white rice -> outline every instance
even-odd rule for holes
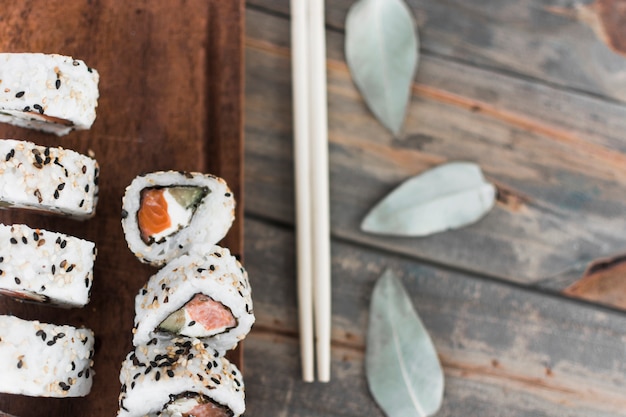
[[[136,177],[126,189],[122,202],[122,225],[129,248],[142,262],[159,266],[188,252],[195,245],[210,245],[217,244],[227,233],[234,219],[235,200],[225,181],[215,176],[198,173],[170,172],[156,172]],[[171,186],[185,186],[206,187],[210,193],[202,199],[193,216],[189,225],[174,234],[159,241],[147,244],[141,239],[137,216],[141,202],[141,191],[148,188],[170,187]]]
[[[0,367],[2,374],[0,381],[0,392],[45,397],[78,397],[87,395],[91,390],[94,372],[93,371],[94,336],[92,331],[84,328],[78,329],[71,326],[63,326],[23,320],[16,317],[3,315],[0,319]]]
[[[122,364],[120,375],[121,389],[118,417],[136,417],[159,413],[165,408],[172,398],[169,396],[184,393],[192,393],[206,396],[216,403],[227,407],[238,417],[245,412],[245,389],[241,373],[236,366],[223,357],[218,357],[198,339],[175,339],[170,341],[155,342],[137,347],[135,351],[130,353]]]
[[[64,148],[38,146],[31,142],[8,139],[0,140],[0,207],[12,207],[29,209],[70,216],[80,220],[92,217],[95,213],[98,196],[98,182],[99,168],[95,159]]]
[[[96,117],[96,110],[99,93],[98,89],[99,75],[97,71],[89,67],[82,60],[76,60],[71,57],[54,54],[30,53],[0,53],[0,121],[27,128],[53,133],[59,136],[67,134],[74,129],[83,130],[91,127]]]
[[[21,300],[43,302],[62,307],[83,307],[88,303],[93,280],[93,267],[96,255],[96,248],[94,243],[70,236],[40,229],[33,229],[25,225],[0,225],[0,294],[11,296]]]
[[[229,329],[225,332],[201,339],[211,347],[221,353],[234,348],[249,332],[255,320],[250,287],[246,271],[228,249],[214,245],[180,257],[170,262],[156,274],[152,276],[136,297],[135,304],[136,316],[133,342],[136,346],[148,343],[152,338],[163,339],[171,338],[172,334],[155,331],[160,323],[172,313],[181,308],[197,294],[204,294],[228,308],[237,321],[236,327]]]

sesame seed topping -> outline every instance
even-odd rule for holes
[[[19,98],[23,97],[25,93],[24,91],[19,91],[21,92],[16,93],[15,97],[18,98]]]

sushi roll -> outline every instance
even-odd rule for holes
[[[25,225],[0,225],[0,293],[24,301],[43,302],[62,307],[82,307],[88,303],[93,280],[93,267],[96,255],[96,248],[94,243],[63,234],[37,229],[33,229]]]
[[[170,262],[156,274],[152,276],[136,297],[135,306],[136,312],[133,342],[136,347],[147,343],[154,338],[158,340],[181,336],[199,338],[209,346],[221,353],[234,348],[249,332],[255,320],[250,287],[246,271],[228,249],[216,246],[202,250],[194,251]]]
[[[122,225],[129,248],[142,262],[159,266],[188,252],[192,246],[199,244],[216,244],[226,235],[234,219],[235,200],[225,181],[212,175],[169,171],[171,172],[156,172],[135,178],[126,189],[122,202]]]
[[[0,139],[0,207],[11,207],[28,209],[69,216],[78,219],[86,219],[94,216],[98,197],[98,182],[99,168],[95,159],[64,148],[39,146],[31,142],[8,139]]]
[[[84,62],[71,57],[54,54],[30,53],[0,53],[0,122],[43,131],[62,136],[74,129],[84,130],[91,127],[96,117],[96,110],[99,93],[98,89],[99,75],[97,71],[87,66]]]
[[[238,417],[245,412],[245,396],[242,375],[235,365],[229,362],[226,358],[217,356],[198,339],[175,339],[164,342],[151,342],[147,345],[137,347],[135,351],[130,353],[122,364],[120,375],[121,389],[118,417],[153,416],[193,416]]]
[[[45,397],[79,397],[88,395],[92,386],[93,375],[94,333],[88,329],[42,323],[35,321],[28,321],[12,316],[1,315],[0,320],[0,367],[2,374],[0,381],[0,392]]]

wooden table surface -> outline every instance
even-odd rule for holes
[[[257,323],[244,345],[248,416],[384,416],[368,392],[364,374],[364,353],[369,299],[375,280],[389,267],[401,278],[436,345],[447,379],[441,416],[626,416],[626,267],[626,31],[626,5],[616,0],[407,0],[419,29],[421,60],[403,133],[395,139],[371,116],[352,81],[344,59],[345,16],[353,0],[326,0],[332,237],[333,307],[332,381],[328,384],[300,382],[294,251],[294,219],[289,14],[289,0],[247,0],[246,8],[245,67],[245,262],[251,278]],[[479,224],[425,238],[386,238],[361,233],[359,223],[371,206],[402,181],[438,164],[456,160],[476,161],[499,190],[497,206]]]

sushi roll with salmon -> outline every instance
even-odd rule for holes
[[[89,301],[93,280],[93,268],[96,255],[96,248],[94,243],[64,234],[31,228],[25,225],[0,225],[0,294],[24,301],[42,302],[61,307],[84,307]]]
[[[27,209],[68,216],[80,220],[92,217],[95,213],[98,197],[98,185],[99,167],[95,159],[76,152],[58,147],[39,146],[31,142],[8,139],[0,139],[0,208],[10,208],[8,207]]]
[[[234,219],[235,200],[225,181],[215,176],[205,174],[169,171],[152,173],[135,178],[126,189],[122,202],[122,225],[129,248],[142,262],[156,266],[160,266],[186,253],[196,244],[210,245],[218,243],[227,233]]]
[[[120,374],[121,392],[119,399],[118,417],[174,416],[238,417],[245,412],[245,396],[242,375],[236,366],[223,357],[215,356],[214,352],[198,339],[174,339],[160,342],[152,341],[146,345],[139,346],[127,356],[122,365]]]
[[[93,375],[94,334],[91,330],[64,325],[57,325],[23,320],[13,316],[1,315],[0,320],[0,367],[2,374],[0,381],[0,392],[41,397],[82,397],[90,393],[92,387]]]
[[[28,53],[0,53],[0,122],[43,131],[62,136],[75,129],[80,130],[89,129],[95,120],[97,107],[99,75],[97,71],[86,65],[83,61],[56,54]]]
[[[198,338],[220,353],[234,348],[249,332],[255,320],[248,277],[245,270],[228,249],[217,246],[203,248],[199,248],[170,262],[156,274],[152,276],[136,297],[135,306],[136,312],[133,342],[135,346],[143,345],[154,339],[161,340],[180,336]]]

